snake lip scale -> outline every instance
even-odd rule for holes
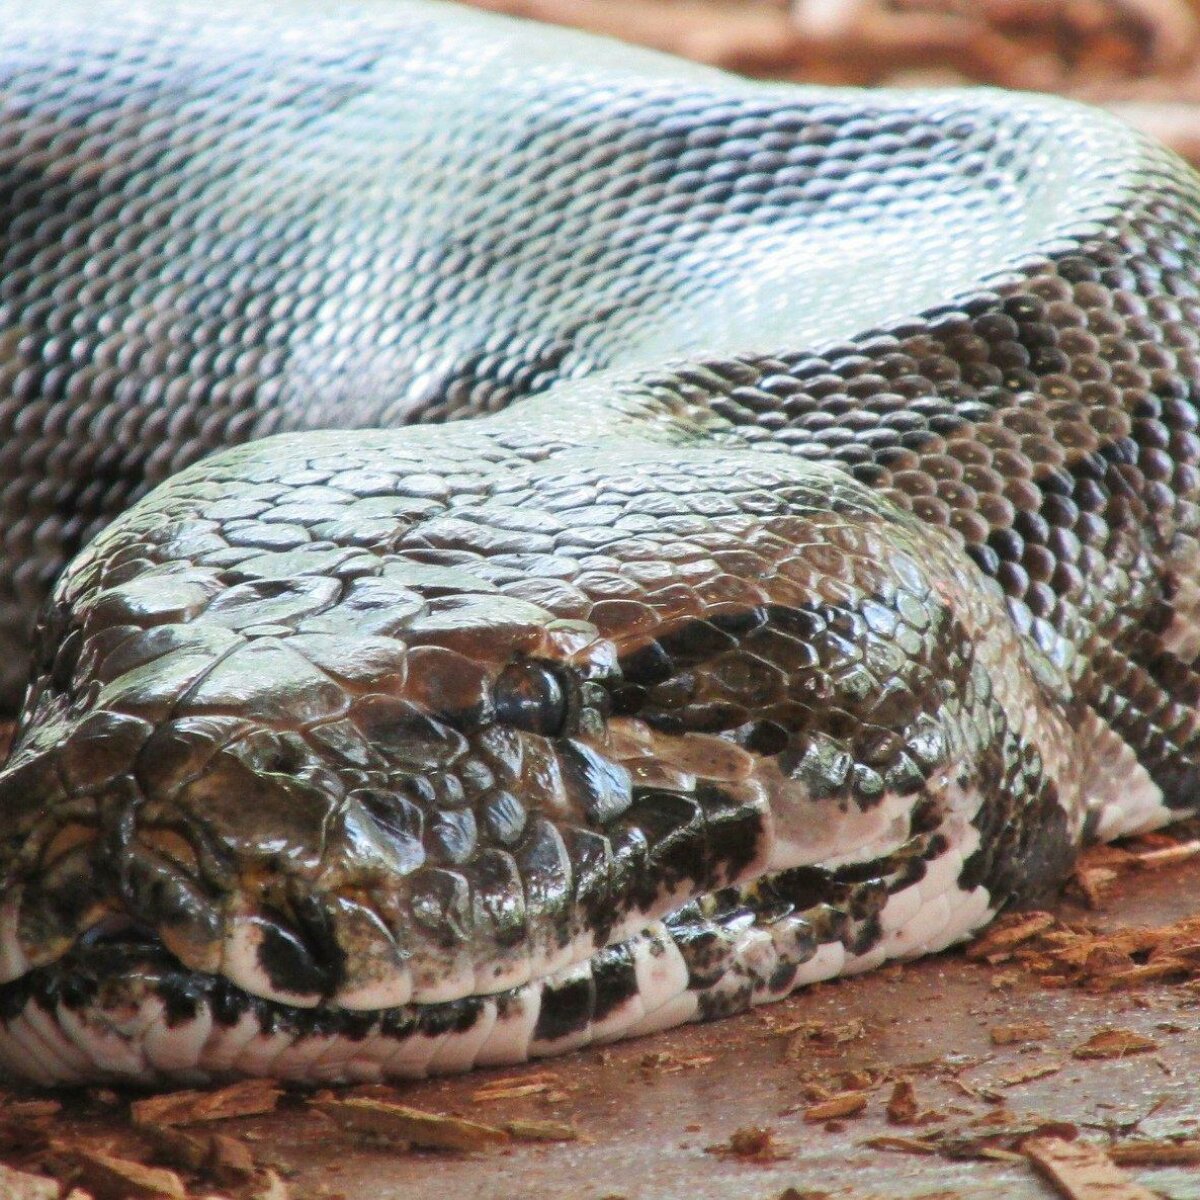
[[[510,1062],[741,1011],[810,983],[943,948],[1059,885],[1085,841],[1153,827],[1196,808],[1199,747],[1200,190],[1188,167],[1107,116],[1060,100],[981,91],[861,92],[760,85],[589,38],[428,3],[369,4],[337,16],[258,3],[135,10],[99,3],[4,7],[0,33],[0,679],[15,706],[32,622],[34,655],[0,789],[0,1068],[46,1086],[102,1079],[157,1084],[255,1074],[309,1081],[375,1080]]]

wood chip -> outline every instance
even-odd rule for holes
[[[539,1072],[505,1076],[488,1080],[471,1093],[471,1099],[478,1103],[485,1103],[503,1099],[521,1098],[561,1091],[563,1085],[560,1076],[550,1072]]]
[[[74,1178],[91,1192],[96,1200],[184,1200],[186,1191],[179,1175],[169,1169],[147,1166],[138,1162],[98,1151],[74,1147],[59,1147],[66,1152],[63,1157],[72,1165]]]
[[[1153,870],[1176,865],[1200,855],[1200,840],[1193,839],[1185,842],[1178,842],[1155,849],[1151,849],[1132,855],[1133,861],[1140,869]]]
[[[504,1122],[503,1128],[516,1140],[561,1142],[576,1141],[580,1136],[579,1132],[573,1125],[547,1120],[515,1119]]]
[[[883,1135],[867,1139],[862,1144],[872,1149],[889,1150],[926,1156],[937,1154],[939,1149],[937,1142],[929,1139],[888,1135]]]
[[[803,1120],[812,1123],[858,1115],[864,1111],[871,1094],[866,1091],[850,1091],[838,1094],[806,1108],[803,1112]]]
[[[747,1162],[768,1163],[782,1160],[790,1157],[790,1152],[783,1149],[776,1143],[774,1132],[771,1128],[754,1126],[738,1129],[732,1134],[727,1142],[705,1147],[705,1152],[719,1157],[732,1158]]]
[[[795,1023],[783,1028],[779,1032],[792,1035],[784,1052],[785,1059],[792,1060],[808,1058],[811,1046],[838,1046],[866,1037],[866,1025],[860,1018],[843,1022],[807,1021]]]
[[[1099,1146],[1050,1137],[1026,1139],[1021,1151],[1067,1200],[1155,1200],[1154,1193],[1129,1179]]]
[[[551,1090],[551,1086],[545,1083],[526,1083],[504,1088],[489,1088],[479,1089],[471,1094],[472,1101],[476,1103],[488,1103],[496,1101],[531,1097],[537,1095],[543,1095]]]
[[[1052,1028],[1047,1022],[1026,1022],[993,1026],[989,1031],[990,1038],[993,1045],[1001,1046],[1043,1040],[1052,1036],[1053,1032]]]
[[[911,1082],[907,1080],[902,1080],[895,1083],[886,1107],[887,1120],[893,1124],[903,1125],[915,1123],[918,1115],[918,1106],[915,1090]]]
[[[159,1161],[165,1164],[199,1174],[219,1185],[234,1186],[248,1182],[255,1176],[256,1168],[250,1150],[243,1142],[220,1133],[194,1133],[171,1127],[145,1127],[144,1131],[149,1138]]]
[[[1159,1045],[1152,1039],[1132,1030],[1113,1028],[1107,1028],[1100,1031],[1084,1042],[1074,1048],[1071,1053],[1075,1059],[1086,1060],[1121,1058],[1131,1055],[1157,1050]]]
[[[505,1129],[456,1117],[441,1115],[403,1105],[363,1098],[341,1100],[332,1099],[313,1102],[310,1106],[330,1117],[343,1127],[353,1132],[385,1137],[423,1148],[463,1151],[475,1151],[510,1142],[510,1135]]]
[[[715,1060],[712,1055],[700,1055],[682,1056],[664,1051],[651,1051],[642,1055],[638,1064],[640,1069],[647,1074],[660,1075],[695,1069],[706,1066]]]
[[[1154,1166],[1163,1165],[1200,1165],[1200,1140],[1174,1141],[1147,1139],[1135,1139],[1107,1147],[1109,1156],[1117,1164]]]
[[[1057,919],[1048,912],[1029,912],[1004,918],[992,925],[984,935],[968,946],[965,956],[974,961],[1000,961],[1017,947],[1031,940],[1057,923]]]
[[[1017,1071],[1000,1076],[996,1082],[1001,1086],[1007,1088],[1016,1086],[1053,1075],[1062,1070],[1064,1063],[1058,1060],[1052,1060],[1031,1064]]]
[[[0,1118],[7,1120],[35,1120],[55,1116],[61,1113],[62,1109],[61,1102],[51,1099],[46,1100],[6,1101],[0,1109]]]
[[[0,1196],[7,1200],[58,1200],[61,1192],[59,1181],[49,1177],[27,1173],[0,1164]]]
[[[269,1113],[275,1109],[282,1093],[272,1080],[249,1079],[215,1091],[201,1090],[188,1090],[158,1095],[134,1102],[130,1107],[133,1122],[144,1125],[182,1125]]]

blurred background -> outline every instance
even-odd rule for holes
[[[1200,0],[467,0],[478,7],[591,30],[754,76],[817,83],[910,86],[974,83],[1060,93],[1105,106],[1170,145],[1200,167]]]

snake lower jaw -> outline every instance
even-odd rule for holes
[[[115,927],[77,944],[63,957],[0,986],[0,1068],[42,1086],[108,1081],[152,1085],[259,1075],[313,1083],[370,1082],[510,1064],[649,1033],[688,1021],[717,1019],[781,997],[799,986],[944,948],[987,922],[995,910],[986,888],[959,889],[963,855],[954,846],[931,861],[911,852],[903,887],[854,880],[813,868],[794,868],[683,905],[665,920],[648,922],[631,935],[550,974],[497,993],[358,1011],[334,1004],[294,1005],[253,995],[222,975],[188,970],[145,929]]]

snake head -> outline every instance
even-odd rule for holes
[[[563,830],[603,823],[625,811],[633,795],[628,772],[596,751],[608,715],[605,682],[617,670],[614,647],[585,622],[565,620],[530,602],[497,594],[469,574],[396,560],[364,573],[361,557],[341,577],[280,579],[178,566],[89,590],[58,629],[43,632],[55,649],[0,785],[7,863],[4,973],[9,979],[72,948],[133,937],[154,938],[191,971],[219,974],[249,992],[291,1004],[378,1008],[498,990],[579,952],[581,887]]]
[[[1006,715],[1031,711],[1025,694],[995,695],[1012,644],[992,638],[989,662],[974,651],[982,624],[1002,628],[997,597],[970,587],[962,554],[842,475],[744,451],[627,451],[613,462],[516,460],[500,428],[382,435],[390,450],[364,452],[351,434],[279,438],[224,455],[180,477],[110,527],[62,578],[43,623],[39,663],[0,789],[0,981],[105,971],[116,946],[126,981],[162,965],[298,1011],[426,1013],[558,977],[703,896],[711,899],[769,874],[753,902],[798,918],[812,940],[811,909],[840,947],[878,941],[891,888],[912,908],[919,879],[935,858],[962,875],[984,786],[960,765],[989,746],[999,774],[1025,768],[1003,745]],[[679,954],[661,959],[663,996],[691,986]],[[627,999],[645,987],[626,968],[615,994]],[[974,888],[970,920],[986,913],[987,889]]]

